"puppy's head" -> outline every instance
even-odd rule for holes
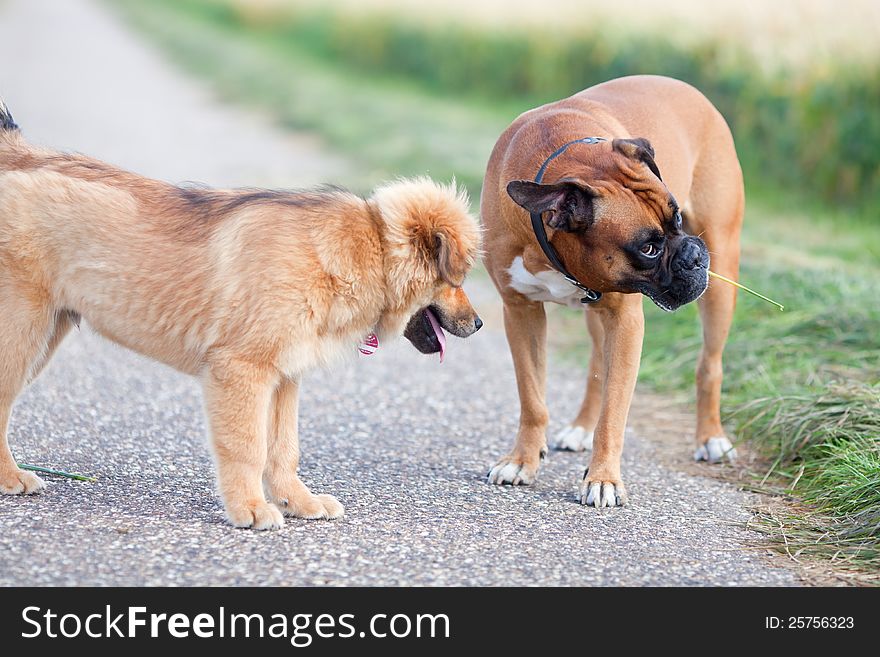
[[[571,174],[550,185],[521,180],[511,181],[507,187],[508,194],[519,205],[530,212],[542,214],[551,240],[569,270],[585,284],[602,292],[642,292],[664,310],[671,311],[698,298],[708,286],[709,253],[702,239],[684,233],[680,208],[661,179],[650,143],[644,139],[616,139],[609,143],[590,145],[590,157],[579,166],[570,167]]]
[[[396,181],[376,190],[372,198],[385,224],[386,274],[393,307],[405,323],[404,334],[421,353],[445,353],[445,330],[459,337],[469,337],[483,325],[461,286],[467,274],[475,262],[480,248],[480,228],[469,212],[467,195],[453,184],[442,185],[425,178]]]

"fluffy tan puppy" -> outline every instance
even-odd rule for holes
[[[130,173],[96,160],[35,147],[24,140],[7,109],[0,105],[0,493],[34,493],[45,485],[37,476],[16,467],[5,436],[11,408],[20,391],[39,374],[69,330],[83,317],[96,332],[115,342],[201,379],[221,493],[228,518],[236,526],[264,529],[282,526],[282,513],[305,518],[338,518],[344,507],[331,495],[314,495],[298,477],[297,392],[302,373],[356,353],[359,342],[374,333],[381,342],[404,333],[421,352],[443,352],[444,329],[465,338],[482,325],[460,286],[478,254],[481,235],[462,191],[424,179],[402,180],[378,188],[368,200],[334,187],[307,192],[183,188]]]

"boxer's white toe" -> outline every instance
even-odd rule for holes
[[[537,475],[537,468],[512,457],[507,457],[499,462],[491,468],[487,476],[489,483],[500,485],[508,484],[513,485],[529,485],[534,483]]]
[[[696,449],[694,456],[694,461],[706,461],[710,463],[718,463],[725,459],[732,461],[736,459],[736,451],[733,447],[728,438],[723,436],[710,438],[707,442]]]
[[[581,504],[597,508],[623,506],[627,503],[627,493],[622,483],[616,484],[612,482],[602,482],[586,480],[581,483],[579,493],[579,497]]]
[[[594,433],[576,425],[569,425],[556,434],[552,447],[557,450],[572,451],[578,452],[592,449],[593,439]]]

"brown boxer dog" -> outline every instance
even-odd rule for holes
[[[591,460],[579,488],[581,503],[597,507],[625,505],[627,497],[621,474],[621,458],[627,417],[638,374],[644,329],[642,294],[668,312],[699,298],[704,343],[696,369],[697,391],[696,459],[713,462],[736,456],[720,422],[722,354],[735,306],[735,287],[708,283],[709,257],[714,272],[737,279],[740,232],[744,207],[743,179],[732,136],[724,118],[700,92],[679,80],[655,76],[633,76],[598,84],[571,97],[524,113],[502,134],[491,155],[482,192],[485,264],[503,300],[505,328],[514,363],[522,412],[515,446],[489,471],[489,481],[498,484],[531,484],[546,453],[546,301],[586,308],[587,324],[593,343],[586,393],[576,419],[557,436],[555,448],[573,450],[592,449]]]

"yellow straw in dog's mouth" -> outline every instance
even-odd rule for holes
[[[784,311],[784,306],[773,300],[739,283],[714,272],[709,269],[708,274],[711,276],[735,286],[753,295],[778,307],[780,311]]]

